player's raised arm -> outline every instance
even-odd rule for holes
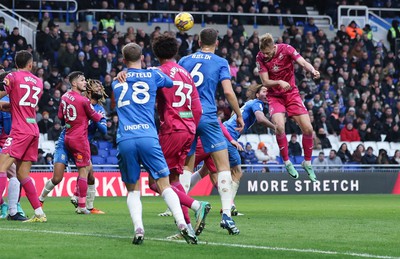
[[[262,124],[269,128],[273,129],[274,131],[275,129],[275,125],[265,117],[264,113],[260,111],[256,111],[255,114],[255,115],[257,122]]]
[[[300,66],[308,72],[312,73],[314,79],[318,79],[320,77],[320,73],[308,62],[302,57],[300,56],[296,61]]]
[[[237,116],[237,126],[236,130],[240,132],[242,131],[244,127],[244,123],[243,119],[239,106],[236,96],[232,88],[231,80],[227,79],[222,81],[221,82],[224,92],[224,94],[230,105],[232,109]]]

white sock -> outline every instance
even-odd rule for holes
[[[13,177],[9,179],[8,192],[8,199],[9,213],[12,217],[13,216],[17,213],[17,205],[19,197],[20,189],[20,183],[16,177]]]
[[[232,181],[231,172],[229,171],[223,171],[218,173],[218,191],[220,195],[221,199],[223,213],[230,217],[231,215],[231,209],[232,189]]]
[[[202,178],[199,172],[201,170],[199,170],[197,171],[191,175],[190,190],[199,182]]]
[[[182,173],[179,177],[179,180],[181,184],[185,190],[185,191],[187,194],[191,185],[191,180],[192,172],[187,170],[183,170],[183,175]]]
[[[95,184],[91,185],[88,185],[86,200],[86,206],[88,210],[94,209],[92,208],[94,207],[93,205],[96,194],[96,191]]]
[[[141,228],[144,230],[142,218],[142,205],[140,197],[140,191],[131,191],[133,192],[128,192],[127,199],[127,203],[130,214],[134,227],[135,230],[139,228]]]
[[[40,208],[35,209],[34,213],[35,211],[35,215],[43,215],[44,213],[42,209],[42,207],[38,207]]]
[[[39,200],[43,202],[51,191],[53,190],[55,186],[52,182],[50,178],[46,183],[42,191],[40,197],[39,195]]]
[[[304,160],[304,165],[310,166],[311,165],[311,161]]]
[[[180,203],[177,194],[169,187],[164,190],[161,195],[172,213],[175,219],[176,223],[178,227],[183,224],[186,225]]]
[[[234,203],[234,201],[239,187],[240,183],[240,181],[236,181],[232,180],[232,206]]]
[[[199,210],[201,206],[200,202],[196,200],[195,199],[191,206],[191,209],[195,211]]]
[[[289,160],[285,161],[284,162],[285,165],[291,164],[291,161]]]

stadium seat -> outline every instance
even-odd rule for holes
[[[338,144],[339,140],[338,136],[333,135],[329,135],[326,137],[330,140],[331,144],[334,143]]]
[[[352,141],[354,142],[350,142],[351,148],[353,151],[357,149],[357,147],[359,144],[363,144],[363,142],[359,141]]]
[[[259,137],[260,141],[264,142],[265,143],[274,143],[275,145],[276,141],[275,135],[267,134],[260,134]]]
[[[303,156],[295,156],[294,159],[295,163],[293,164],[301,164],[302,163],[304,159]]]
[[[247,141],[245,133],[244,135],[241,135],[237,141],[243,143],[244,145]]]
[[[400,143],[396,142],[390,142],[390,147],[393,151],[394,149],[394,153],[396,150],[400,150]]]
[[[105,159],[103,157],[94,155],[94,156],[91,157],[92,161],[92,164],[95,165],[100,165],[105,164]]]
[[[334,143],[331,142],[332,149],[336,150],[336,152],[339,148],[338,142],[332,142]]]
[[[256,145],[252,147],[254,148],[252,149],[257,149],[258,144],[260,141],[258,134],[247,134],[246,137],[247,142],[246,143],[248,142],[253,143],[251,142],[256,143]]]
[[[113,148],[109,150],[109,155],[111,156],[115,156],[116,157],[118,153],[118,150]]]
[[[319,156],[319,152],[324,151],[322,150],[313,150],[312,152],[312,156],[314,156],[318,157]]]
[[[118,163],[118,159],[116,157],[110,156],[106,158],[106,163],[108,164],[117,165]]]
[[[109,150],[111,145],[111,143],[106,141],[99,141],[98,143],[98,147],[99,151],[101,149],[105,150]]]
[[[109,155],[109,151],[105,149],[99,149],[98,152],[98,156],[100,156],[104,158],[107,158]]]
[[[40,143],[39,148],[44,149],[42,150],[46,152],[46,154],[48,153],[53,154],[55,150],[55,142],[51,140],[49,141],[42,141],[44,142]]]
[[[325,157],[328,157],[330,153],[331,149],[332,148],[327,148],[323,149],[323,150]]]

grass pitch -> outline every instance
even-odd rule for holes
[[[220,201],[218,196],[198,197],[211,202],[213,208],[207,218],[206,230],[199,236],[199,245],[189,245],[182,241],[169,241],[164,238],[177,232],[172,217],[160,217],[156,215],[164,211],[166,207],[161,197],[143,197],[143,216],[145,227],[145,240],[142,246],[132,245],[133,226],[127,209],[125,197],[96,198],[95,204],[97,208],[104,210],[107,214],[103,215],[76,215],[68,198],[47,198],[44,209],[49,222],[40,224],[0,221],[0,231],[2,238],[0,246],[0,258],[192,258],[332,258],[400,258],[400,196],[389,195],[266,195],[264,196],[238,196],[236,202],[239,211],[246,215],[233,218],[241,232],[239,236],[229,236],[227,231],[219,228],[219,219]],[[32,211],[26,199],[22,198],[22,205],[26,213],[31,215]]]

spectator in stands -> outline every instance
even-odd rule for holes
[[[316,34],[319,30],[319,28],[315,25],[314,18],[313,19],[312,17],[307,20],[309,21],[305,23],[303,31],[303,33],[304,37],[307,33],[307,32],[311,32],[313,35],[317,35]]]
[[[387,39],[390,44],[390,50],[394,52],[395,54],[396,50],[396,39],[400,39],[400,32],[399,21],[395,19],[393,20],[392,21],[392,26],[388,31],[387,35]]]
[[[384,141],[391,142],[400,142],[400,128],[398,123],[395,123],[392,128],[387,131],[386,137]]]
[[[376,161],[377,164],[390,164],[390,159],[388,155],[386,150],[384,149],[379,149],[379,154]]]
[[[264,142],[260,142],[258,146],[258,149],[255,154],[258,160],[258,161],[262,161],[263,163],[276,162],[276,156],[269,154],[268,149]]]
[[[300,144],[297,140],[297,134],[292,134],[291,137],[290,142],[288,144],[288,152],[289,156],[301,156],[302,154],[302,149]]]
[[[63,129],[61,126],[61,123],[58,118],[56,118],[52,127],[48,130],[47,135],[48,133],[48,140],[50,140],[57,141]]]
[[[332,146],[329,139],[328,139],[325,131],[324,128],[318,128],[317,132],[316,133],[316,143],[318,143],[317,149],[333,148],[332,147]]]
[[[44,149],[39,148],[38,150],[38,154],[37,161],[32,163],[34,165],[45,165],[46,163],[45,157],[43,155],[46,153],[42,150]]]
[[[355,150],[354,151],[352,155],[352,161],[354,162],[361,163],[362,159],[363,155],[364,157],[365,152],[365,148],[363,144],[359,144]]]
[[[343,141],[351,142],[354,141],[360,141],[360,136],[357,129],[354,128],[352,122],[347,122],[346,127],[343,128],[340,133],[340,140]]]
[[[316,172],[325,172],[327,169],[328,162],[327,161],[325,158],[324,152],[320,151],[318,157],[314,158],[312,162],[313,168],[314,168]]]
[[[394,164],[400,164],[400,150],[396,150],[392,159],[391,158],[391,163]]]
[[[346,33],[349,35],[350,39],[354,39],[358,36],[361,36],[363,34],[363,30],[357,26],[357,24],[354,20],[352,21],[351,21],[349,25],[348,25],[346,29]]]
[[[17,45],[21,47],[17,50],[26,50],[27,48],[27,42],[26,38],[21,35],[20,34],[19,29],[18,27],[14,27],[12,32],[11,33],[7,38],[7,42],[11,45],[9,46]]]
[[[337,152],[334,150],[330,150],[329,156],[327,160],[327,164],[330,166],[328,168],[332,170],[338,170],[340,169],[342,164],[343,164],[342,160],[337,156]],[[331,165],[340,165],[340,167],[336,167]]]
[[[342,143],[337,153],[337,156],[341,159],[342,163],[352,162],[352,156],[348,148],[346,143]]]
[[[329,135],[335,134],[335,131],[330,121],[326,119],[328,118],[327,117],[325,113],[321,113],[323,114],[320,114],[320,118],[319,120],[316,124],[317,129],[322,128],[324,129],[325,133],[331,134]]]
[[[48,130],[53,126],[53,122],[49,117],[49,112],[45,111],[43,111],[42,114],[42,118],[38,123],[39,132],[43,134],[47,134]]]
[[[51,153],[47,153],[45,157],[46,164],[49,165],[53,165],[54,163],[53,159],[54,159],[52,154]]]
[[[337,38],[342,44],[349,41],[350,40],[350,36],[347,34],[345,25],[341,24],[343,25],[340,25],[340,29],[337,31],[336,36]]]
[[[376,164],[377,160],[377,158],[373,153],[373,148],[370,146],[368,147],[366,152],[362,158],[362,164]]]
[[[9,35],[10,34],[8,26],[5,23],[5,19],[4,17],[0,17],[0,43],[2,43]]]
[[[116,23],[115,19],[112,18],[111,12],[107,12],[104,18],[100,20],[99,31],[105,31],[109,28],[112,28],[112,31],[116,32]]]
[[[258,162],[258,160],[255,154],[255,152],[252,148],[251,144],[248,142],[247,141],[245,148],[245,149],[242,153],[241,151],[241,156],[244,164],[257,164]]]

